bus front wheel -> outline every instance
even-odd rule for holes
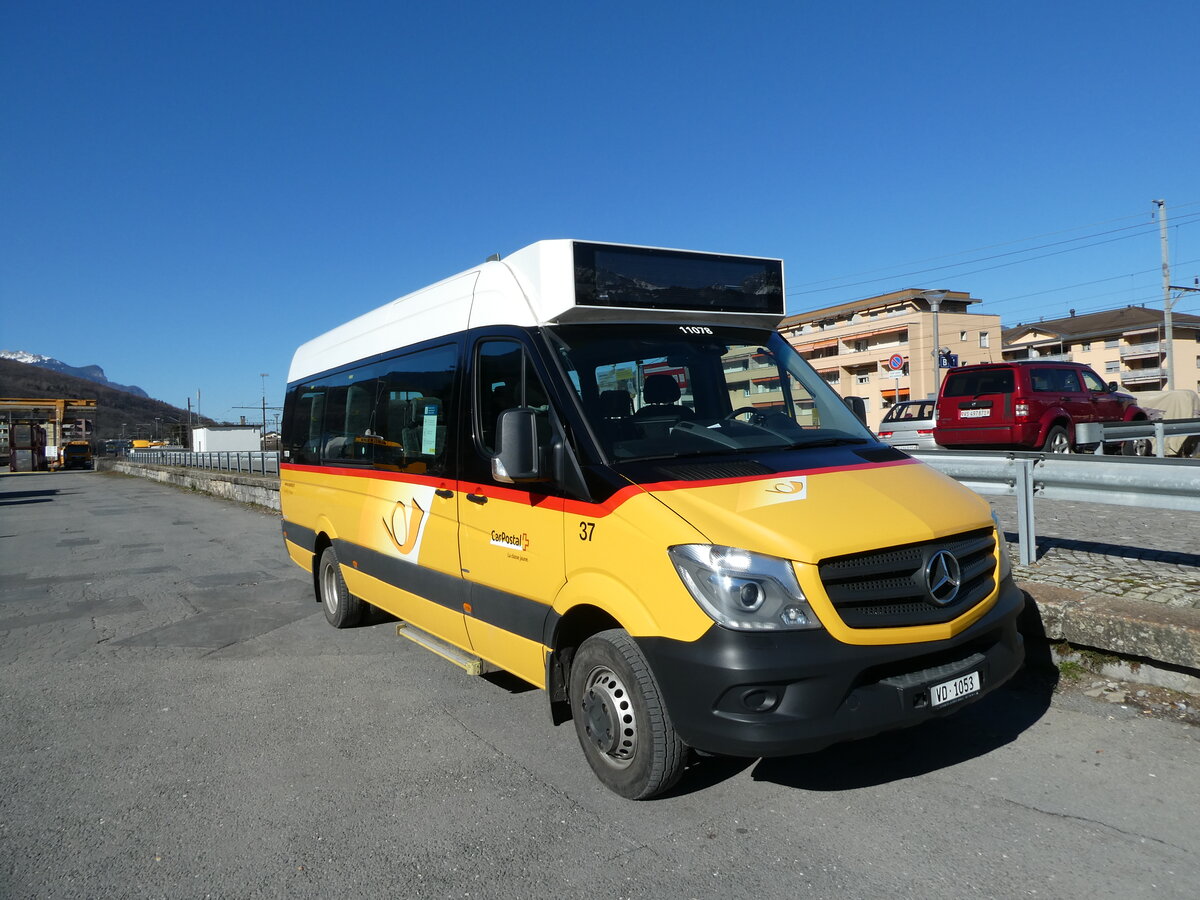
[[[570,702],[577,735],[589,765],[604,785],[627,799],[648,799],[671,788],[683,773],[687,757],[686,747],[677,735],[661,699],[659,688],[643,653],[630,636],[620,628],[594,634],[581,645],[572,662],[570,676]]]

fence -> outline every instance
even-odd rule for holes
[[[133,450],[126,455],[130,461],[153,465],[176,466],[251,474],[279,475],[279,453],[275,451],[224,451],[198,452],[167,450]]]
[[[1135,506],[1148,509],[1200,511],[1200,465],[1195,460],[1007,452],[909,451],[913,455],[981,494],[1016,496],[1020,560],[1025,566],[1035,561],[1034,498],[1059,499]]]
[[[1155,453],[1160,458],[1165,456],[1166,446],[1165,437],[1191,436],[1200,435],[1200,419],[1179,419],[1175,420],[1148,421],[1132,423],[1080,423],[1075,426],[1076,444],[1098,443],[1096,455],[1104,455],[1104,442],[1114,442],[1154,438]]]

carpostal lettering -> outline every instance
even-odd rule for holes
[[[784,315],[783,263],[766,258],[553,239],[484,262],[339,326],[295,350],[283,412],[280,497],[286,552],[304,571],[331,626],[353,627],[375,606],[403,621],[401,633],[472,673],[501,670],[546,691],[554,723],[574,722],[581,754],[601,782],[624,798],[645,799],[668,791],[683,774],[690,752],[749,757],[790,756],[952,714],[1002,685],[1024,661],[1017,621],[1023,603],[987,501],[876,438],[778,330]],[[954,591],[931,577],[953,574]]]
[[[491,531],[490,540],[491,545],[504,547],[519,550],[523,552],[528,550],[529,546],[529,538],[527,534],[516,535],[503,532]]]

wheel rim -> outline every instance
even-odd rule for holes
[[[335,564],[327,563],[322,569],[321,580],[321,592],[323,604],[330,615],[336,615],[337,611],[339,594],[338,575]]]
[[[1069,440],[1066,434],[1061,432],[1055,434],[1052,439],[1050,448],[1050,452],[1055,453],[1069,453],[1070,449]]]
[[[618,768],[625,768],[631,763],[637,748],[638,729],[633,705],[627,688],[613,670],[602,666],[589,673],[581,698],[582,717],[586,736],[607,762]]]

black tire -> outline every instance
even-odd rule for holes
[[[1051,427],[1047,434],[1046,440],[1042,448],[1044,452],[1051,453],[1071,453],[1070,437],[1066,429],[1061,426],[1057,425]]]
[[[1154,455],[1153,445],[1151,439],[1135,439],[1126,441],[1120,443],[1120,454],[1127,456],[1148,457]]]
[[[649,799],[667,790],[678,781],[686,765],[687,750],[674,729],[661,698],[659,687],[640,648],[624,630],[615,629],[597,633],[582,643],[572,662],[569,683],[570,704],[577,735],[589,764],[603,785],[623,797],[634,800]]]
[[[327,620],[334,628],[349,628],[360,625],[368,605],[350,593],[345,583],[336,554],[332,546],[327,546],[319,558],[316,582],[318,594]]]

